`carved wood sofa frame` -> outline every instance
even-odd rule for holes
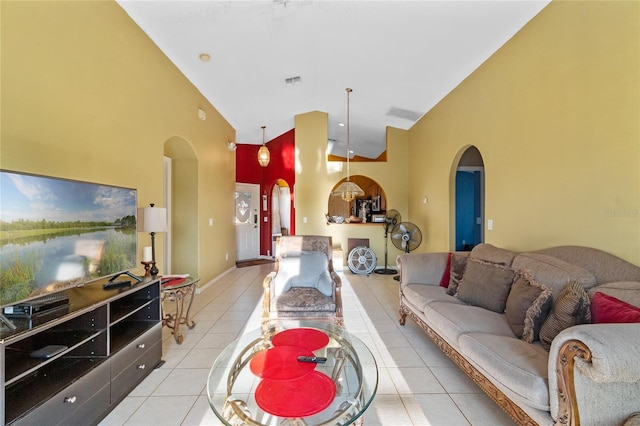
[[[535,421],[514,402],[510,399],[479,371],[472,365],[407,306],[400,302],[400,325],[405,325],[407,316],[411,317],[449,358],[466,374],[504,411],[519,425],[538,425]],[[585,344],[577,340],[565,342],[560,350],[556,365],[559,399],[559,410],[556,425],[579,426],[580,422],[574,383],[574,367],[576,358],[591,363],[591,352]]]

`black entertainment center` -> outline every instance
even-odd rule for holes
[[[95,425],[104,417],[160,363],[162,354],[161,284],[159,279],[138,277],[130,271],[137,267],[137,189],[6,170],[0,170],[0,425]]]
[[[17,425],[96,424],[105,416],[160,363],[162,354],[162,332],[159,279],[148,279],[126,286],[107,289],[102,287],[109,282],[106,277],[79,287],[64,290],[63,294],[68,303],[60,302],[41,313],[21,303],[22,314],[7,316],[12,326],[0,322],[0,424]],[[44,305],[37,298],[30,304],[39,308]]]

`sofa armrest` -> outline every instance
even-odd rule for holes
[[[400,272],[400,283],[401,287],[405,286],[410,283],[416,284],[439,285],[448,263],[449,252],[433,252],[431,253],[414,253],[398,255],[396,262]]]
[[[554,339],[550,350],[548,366],[551,416],[557,421],[564,424],[579,425],[580,419],[592,421],[596,419],[607,424],[617,424],[622,419],[638,409],[637,395],[640,390],[640,365],[636,356],[640,351],[640,324],[587,324],[571,327],[563,331]]]

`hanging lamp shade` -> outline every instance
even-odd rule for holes
[[[350,88],[346,88],[347,96],[347,118],[346,127],[347,139],[346,137],[347,147],[346,157],[347,163],[347,176],[345,181],[340,184],[337,188],[332,191],[331,195],[340,197],[345,201],[349,202],[357,197],[365,195],[364,191],[355,183],[350,181],[350,145],[350,94],[353,90]]]
[[[263,143],[259,150],[258,151],[258,160],[259,164],[263,167],[267,167],[270,162],[270,152],[265,143],[265,132],[266,126],[262,126],[263,134]]]
[[[346,180],[339,185],[331,194],[333,196],[339,196],[345,201],[349,202],[359,196],[363,196],[364,192],[358,185],[348,180]]]

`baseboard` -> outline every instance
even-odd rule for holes
[[[220,280],[231,272],[237,269],[235,265],[234,266],[228,269],[201,286],[198,286],[196,290],[196,294],[199,294],[205,290],[216,282]]]

